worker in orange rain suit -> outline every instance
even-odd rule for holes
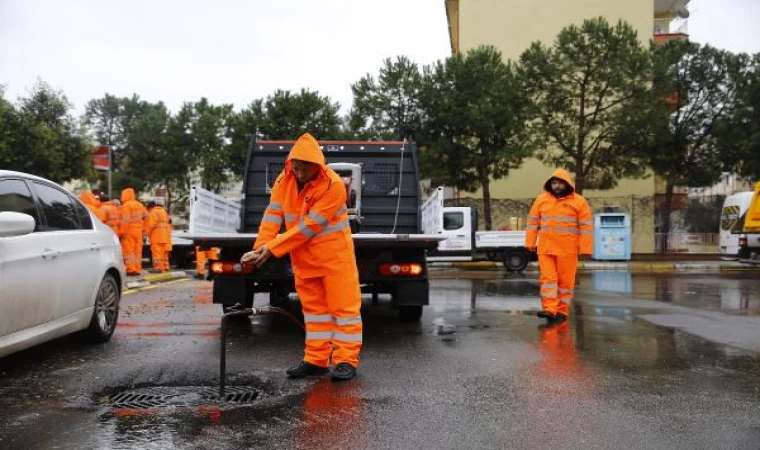
[[[306,327],[305,354],[303,361],[287,370],[288,376],[296,378],[327,373],[331,356],[334,367],[332,373],[333,380],[347,380],[354,377],[359,363],[359,354],[362,343],[361,294],[352,238],[347,214],[345,186],[340,176],[326,165],[324,156],[316,139],[307,133],[296,141],[287,158],[284,171],[280,174],[273,185],[269,204],[264,213],[253,251],[242,256],[241,263],[261,266],[270,256],[281,257],[289,252],[295,276],[295,286],[302,305]],[[284,223],[286,231],[278,235]]]
[[[217,260],[219,256],[220,248],[218,247],[214,247],[204,250],[202,250],[200,246],[195,246],[196,264],[196,271],[195,278],[205,279],[207,270],[206,265],[207,260],[211,259],[213,260]]]
[[[143,232],[144,228],[147,224],[148,214],[143,204],[136,200],[135,194],[133,188],[126,188],[121,192],[122,210],[122,222],[120,232],[122,239],[122,248],[126,269],[127,275],[140,275],[142,271],[142,260]]]
[[[144,233],[149,235],[152,259],[152,266],[154,270],[161,271],[169,271],[169,260],[171,248],[171,228],[169,216],[165,209],[159,204],[151,200],[148,204],[148,225]]]
[[[89,209],[103,222],[104,219],[100,210],[101,202],[90,190],[80,193],[80,199],[85,205]]]
[[[585,198],[575,192],[575,188],[568,172],[562,169],[557,169],[543,186],[544,192],[537,197],[532,206],[527,221],[525,244],[527,248],[535,251],[537,246],[540,274],[540,290],[542,309],[537,315],[550,322],[566,320],[568,314],[568,304],[573,299],[578,255],[592,253],[593,244],[592,217],[590,208]]]
[[[119,232],[121,221],[121,213],[118,207],[111,201],[109,195],[103,194],[100,199],[101,203],[99,210],[99,214],[102,222],[107,225],[118,235],[120,231]]]

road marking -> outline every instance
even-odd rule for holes
[[[123,291],[123,295],[127,295],[133,293],[156,288],[161,285],[174,284],[187,281],[189,280],[185,278],[183,279],[179,279],[161,283],[153,285],[150,285],[138,288],[130,289]]]

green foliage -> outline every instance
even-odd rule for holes
[[[278,139],[291,140],[296,139],[304,133],[309,132],[319,140],[336,139],[341,135],[341,122],[338,112],[341,106],[337,103],[332,103],[328,97],[323,97],[317,92],[302,89],[299,93],[278,90],[264,100],[255,100],[248,108],[248,112],[243,111],[252,121],[251,125],[255,124],[255,128],[251,129],[249,134],[257,133],[267,139]]]
[[[91,175],[90,145],[82,132],[69,112],[71,107],[63,93],[54,90],[44,82],[39,81],[31,91],[29,97],[21,98],[18,108],[4,99],[0,90],[0,167],[34,174],[58,182],[62,182]]]
[[[653,92],[655,96],[658,120],[653,129],[653,141],[648,155],[651,167],[671,185],[697,187],[708,186],[718,181],[725,168],[723,161],[728,158],[731,149],[715,138],[718,124],[732,116],[736,106],[736,95],[740,80],[744,77],[745,65],[741,57],[704,45],[678,40],[654,48],[654,63]]]
[[[464,190],[475,190],[478,186],[483,189],[486,228],[491,230],[490,199],[490,181],[507,176],[510,170],[517,168],[530,152],[523,134],[523,124],[526,102],[521,93],[513,66],[503,62],[500,52],[492,47],[480,47],[470,51],[465,55],[455,55],[426,69],[420,99],[420,107],[424,114],[422,126],[421,140],[424,145],[420,155],[424,175],[431,178],[434,183],[442,182]]]
[[[368,74],[352,85],[354,104],[347,121],[347,127],[353,135],[360,139],[387,140],[400,140],[404,138],[415,138],[416,131],[420,128],[421,114],[419,103],[419,98],[422,85],[422,75],[417,65],[404,56],[398,56],[394,62],[389,58],[384,60],[377,79]]]
[[[720,228],[720,219],[725,196],[715,196],[705,201],[691,201],[685,212],[684,218],[684,222],[688,224],[689,232],[694,233],[718,233]]]
[[[760,54],[755,54],[750,58],[743,55],[738,56],[745,61],[745,72],[738,82],[735,108],[724,117],[718,120],[715,133],[721,145],[724,160],[727,164],[727,170],[734,171],[746,179],[753,181],[760,181]]]
[[[566,168],[575,173],[577,190],[581,194],[585,188],[608,189],[615,187],[620,178],[643,176],[646,168],[636,156],[642,144],[639,132],[646,119],[649,103],[650,61],[648,51],[641,45],[633,28],[622,21],[612,27],[603,17],[585,21],[580,27],[572,25],[562,29],[551,49],[536,41],[520,57],[519,71],[523,87],[530,100],[528,130],[530,139],[540,150],[537,155],[542,161],[556,167]]]

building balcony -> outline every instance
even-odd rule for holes
[[[688,39],[688,22],[689,12],[687,8],[689,0],[655,0],[653,28],[654,42],[657,44],[663,44],[671,40],[684,40]]]

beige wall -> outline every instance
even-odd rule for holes
[[[561,29],[571,24],[580,25],[584,20],[600,16],[607,18],[612,24],[623,18],[636,29],[643,43],[648,43],[653,34],[654,0],[458,0],[458,14],[459,50],[464,53],[469,49],[482,45],[493,45],[503,53],[505,59],[516,60],[523,51],[533,42],[539,40],[550,46]]]

